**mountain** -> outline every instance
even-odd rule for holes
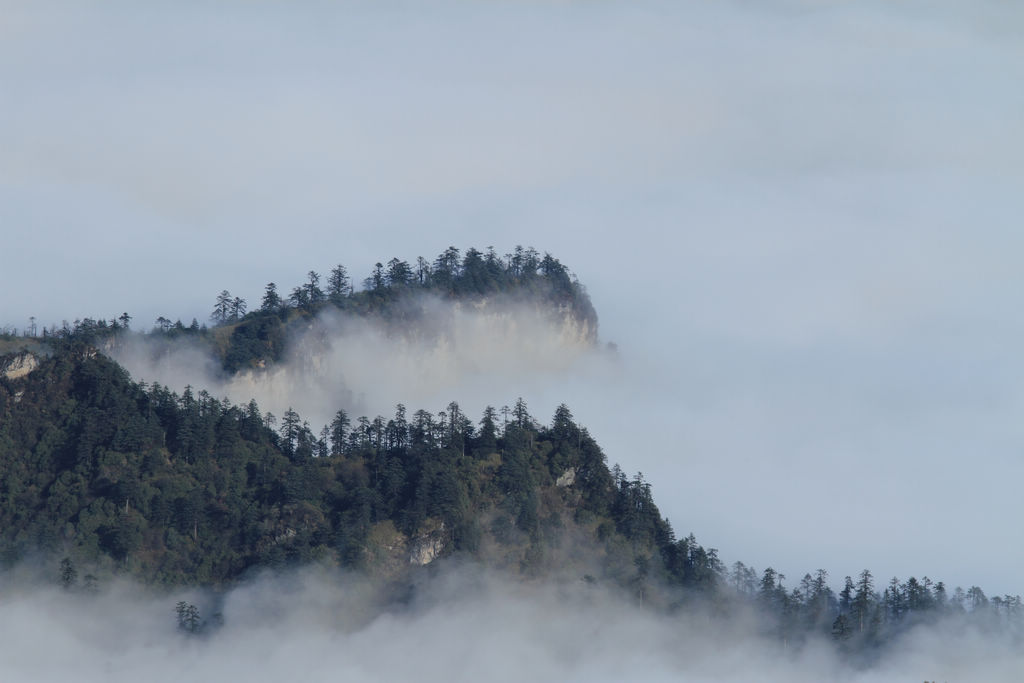
[[[549,426],[540,426],[521,399],[499,411],[489,406],[475,423],[453,401],[437,413],[398,406],[393,417],[358,417],[339,411],[319,435],[291,408],[278,421],[252,401],[236,406],[188,386],[180,395],[159,384],[140,384],[105,354],[133,336],[127,314],[110,321],[81,319],[71,328],[47,331],[0,360],[0,496],[0,556],[9,565],[35,553],[65,556],[104,572],[127,572],[146,582],[225,584],[256,568],[317,561],[397,576],[443,555],[464,554],[530,576],[578,565],[580,574],[636,583],[652,566],[679,583],[709,582],[716,560],[691,539],[677,540],[660,514],[643,479],[609,470],[599,446],[562,405]],[[324,291],[315,272],[284,301],[270,282],[259,310],[245,314],[245,302],[222,291],[213,312],[214,327],[172,323],[161,317],[147,337],[158,349],[187,336],[220,360],[222,372],[261,371],[280,360],[289,341],[318,316],[336,310],[377,321],[397,334],[425,327],[430,296],[480,308],[497,299],[523,302],[574,321],[586,343],[596,342],[596,315],[585,292],[556,258],[519,247],[506,261],[470,248],[463,257],[451,247],[429,265],[421,257],[418,270],[396,259],[377,267],[357,293],[341,265],[333,270]]]
[[[48,355],[28,351],[7,355],[0,362],[0,499],[0,553],[8,565],[36,552],[68,557],[104,572],[127,572],[147,582],[221,584],[235,580],[254,568],[318,561],[396,576],[444,555],[464,554],[528,576],[576,566],[580,574],[637,583],[654,569],[667,580],[690,585],[709,583],[716,569],[716,559],[689,539],[678,541],[653,502],[647,482],[608,469],[601,448],[561,405],[549,426],[538,425],[521,399],[503,415],[489,407],[476,425],[452,402],[439,414],[399,406],[393,418],[353,419],[339,411],[324,438],[317,438],[296,413],[286,412],[276,432],[254,403],[236,407],[201,391],[176,394],[161,386],[136,384],[121,367],[85,342],[54,343]]]
[[[872,652],[914,625],[965,613],[987,627],[1024,633],[1024,613],[1019,596],[987,597],[980,588],[952,591],[928,578],[891,581],[880,593],[867,569],[834,593],[823,570],[806,576],[789,590],[771,567],[760,573],[738,561],[730,569],[691,535],[679,539],[654,502],[649,482],[608,466],[602,449],[563,403],[543,425],[520,399],[471,419],[456,403],[411,410],[399,404],[391,417],[354,417],[339,409],[318,434],[291,408],[275,419],[253,400],[236,405],[193,386],[177,393],[158,383],[140,383],[105,353],[134,335],[127,314],[109,322],[86,319],[36,337],[7,336],[0,341],[0,563],[40,562],[70,588],[82,568],[95,581],[121,574],[157,586],[229,586],[260,570],[315,564],[353,569],[400,587],[446,558],[478,563],[524,579],[559,576],[612,587],[647,605],[674,610],[699,602],[722,612],[753,610],[769,632],[790,645],[816,634],[828,636],[846,653]],[[402,262],[379,265],[359,293],[335,269],[328,294],[320,290],[315,272],[286,302],[267,295],[259,311],[245,314],[243,302],[222,291],[211,328],[158,322],[157,329],[142,335],[167,346],[185,335],[219,358],[222,372],[261,372],[278,361],[297,328],[332,310],[377,319],[398,335],[425,323],[425,294],[476,307],[505,296],[576,321],[589,343],[596,343],[596,316],[583,288],[554,257],[501,261],[471,249],[461,263],[448,251],[414,279],[404,279]],[[495,276],[487,281],[471,276],[476,258]]]
[[[216,297],[211,319],[217,326],[211,332],[194,320],[189,326],[159,316],[150,337],[170,343],[186,338],[199,341],[217,358],[224,373],[231,374],[247,369],[264,369],[283,359],[291,341],[300,337],[319,316],[342,314],[370,320],[395,333],[430,330],[430,317],[436,312],[432,302],[439,300],[469,307],[515,303],[529,305],[551,317],[573,320],[581,337],[591,344],[597,339],[597,314],[585,289],[558,259],[549,254],[540,255],[533,247],[518,247],[503,259],[491,248],[486,253],[470,247],[464,254],[451,246],[431,261],[419,256],[414,265],[396,258],[376,264],[370,276],[364,279],[362,289],[356,289],[344,265],[334,266],[324,283],[320,274],[309,270],[306,280],[282,297],[275,282],[267,283],[259,308],[247,313],[247,301],[224,290]],[[122,320],[92,321],[86,327],[102,334],[127,322]]]

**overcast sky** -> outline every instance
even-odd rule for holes
[[[522,395],[544,421],[563,400],[626,472],[643,471],[676,531],[720,549],[723,558],[784,571],[792,587],[804,572],[825,567],[835,582],[868,566],[880,580],[917,574],[998,594],[1021,592],[1024,449],[1024,268],[1024,122],[1024,9],[1017,3],[839,1],[407,3],[153,2],[0,2],[0,326],[130,314],[147,329],[157,316],[205,321],[221,288],[256,303],[269,280],[289,291],[312,268],[324,273],[341,261],[361,280],[378,260],[435,256],[449,245],[510,250],[518,243],[554,253],[587,285],[601,319],[601,338],[620,347],[616,372],[578,372],[555,384],[506,378],[489,402],[501,405]]]

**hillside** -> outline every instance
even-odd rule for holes
[[[41,562],[53,579],[72,587],[82,572],[87,587],[121,574],[157,586],[227,587],[262,569],[283,569],[313,563],[359,571],[398,590],[443,558],[459,558],[523,578],[559,577],[603,585],[650,606],[673,610],[695,602],[712,605],[720,615],[749,609],[760,615],[764,631],[789,648],[817,634],[831,638],[843,654],[870,659],[913,626],[965,615],[975,627],[1019,637],[1024,631],[1019,596],[987,597],[979,587],[951,591],[927,578],[894,579],[879,593],[868,569],[834,593],[823,570],[806,576],[791,590],[770,566],[761,575],[740,561],[727,568],[691,536],[678,540],[653,501],[649,482],[608,467],[599,446],[563,404],[547,426],[537,423],[522,400],[498,410],[489,407],[475,423],[453,403],[436,413],[397,406],[394,416],[352,419],[341,410],[320,437],[292,410],[276,421],[253,402],[239,406],[190,390],[178,395],[161,386],[136,384],[121,367],[89,345],[74,339],[50,344],[48,355],[26,351],[0,356],[0,559],[8,568],[24,561]]]
[[[217,584],[234,581],[253,568],[316,561],[398,575],[442,555],[462,553],[526,575],[578,566],[580,575],[607,576],[624,583],[641,580],[637,567],[655,567],[669,580],[690,585],[710,581],[714,560],[690,539],[678,541],[654,504],[647,483],[609,470],[600,448],[562,405],[549,426],[539,426],[522,401],[500,412],[490,407],[476,424],[453,402],[438,414],[398,406],[393,418],[352,418],[339,411],[326,434],[317,437],[294,411],[283,415],[277,430],[254,402],[239,407],[190,390],[179,396],[158,385],[135,384],[122,368],[86,344],[68,343],[46,357],[25,353],[7,357],[6,367],[36,366],[27,374],[8,373],[0,382],[0,516],[2,557],[8,565],[36,551],[70,558],[105,572],[125,571],[147,582]]]
[[[289,294],[279,294],[277,283],[267,283],[258,308],[248,311],[248,302],[224,289],[216,298],[211,316],[212,330],[194,320],[190,326],[160,316],[149,335],[155,341],[170,343],[185,337],[201,342],[217,358],[224,373],[231,374],[247,369],[263,369],[283,359],[289,344],[319,316],[334,313],[370,320],[397,334],[425,328],[434,311],[430,301],[436,299],[474,308],[495,302],[527,304],[551,317],[574,320],[583,338],[592,343],[597,340],[597,314],[584,288],[558,259],[549,254],[540,255],[533,247],[518,247],[503,259],[491,248],[485,253],[471,247],[463,253],[451,246],[431,261],[419,256],[413,264],[397,258],[377,264],[358,289],[343,265],[336,265],[325,279],[317,272],[309,271],[304,282],[292,288]],[[105,333],[119,330],[119,320],[113,320],[98,331]]]
[[[121,575],[158,587],[228,587],[256,572],[314,565],[357,571],[387,585],[403,586],[447,558],[474,563],[526,580],[556,576],[606,586],[650,607],[673,610],[701,602],[720,614],[753,613],[765,632],[787,647],[824,635],[848,655],[870,656],[915,626],[966,615],[974,625],[1024,638],[1024,610],[1019,596],[988,597],[979,587],[951,590],[927,577],[891,580],[879,589],[869,569],[845,578],[841,592],[834,591],[824,570],[806,574],[791,589],[771,566],[760,572],[738,560],[729,568],[691,535],[679,539],[657,508],[648,481],[608,466],[602,449],[563,403],[547,424],[537,421],[522,398],[470,418],[454,401],[445,406],[395,407],[392,416],[356,416],[339,409],[319,432],[291,407],[276,418],[251,400],[237,405],[192,386],[178,393],[158,383],[139,383],[105,353],[129,335],[170,346],[183,336],[213,352],[227,375],[243,369],[259,372],[277,362],[298,328],[335,311],[370,319],[399,335],[424,326],[430,297],[445,297],[457,305],[482,306],[503,296],[578,322],[591,344],[596,341],[596,315],[583,287],[550,255],[518,265],[470,250],[461,262],[449,250],[411,281],[394,274],[405,272],[397,259],[377,268],[358,293],[336,268],[326,294],[314,274],[285,301],[267,296],[258,312],[244,313],[244,302],[221,293],[213,326],[172,324],[162,317],[151,333],[133,332],[128,314],[110,321],[88,319],[36,336],[5,335],[0,348],[0,563],[8,567],[34,561],[70,589],[84,571],[90,585]],[[476,261],[492,265],[492,280],[474,277]]]

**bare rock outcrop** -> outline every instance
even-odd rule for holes
[[[39,366],[39,359],[33,354],[27,351],[0,359],[0,375],[9,380],[16,380],[28,375]]]
[[[561,487],[569,487],[573,485],[576,477],[576,467],[570,467],[561,474],[556,480],[556,486]]]
[[[420,534],[410,540],[409,564],[423,566],[429,564],[443,554],[447,547],[447,534],[443,523],[436,530]]]

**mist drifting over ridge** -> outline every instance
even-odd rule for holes
[[[740,609],[724,619],[691,605],[672,616],[625,603],[623,593],[592,586],[575,576],[523,583],[452,563],[423,578],[412,601],[382,602],[363,578],[320,575],[314,570],[249,582],[206,604],[229,623],[246,625],[240,632],[226,626],[198,645],[170,627],[147,615],[167,611],[172,598],[145,598],[138,588],[118,584],[105,606],[117,622],[133,621],[138,632],[148,623],[158,647],[143,641],[134,650],[145,653],[144,667],[182,648],[196,656],[189,670],[205,672],[207,668],[266,672],[268,667],[295,667],[295,657],[314,679],[330,659],[310,643],[345,651],[350,639],[361,655],[354,661],[344,658],[323,675],[333,676],[356,665],[355,678],[423,679],[423,664],[403,660],[397,666],[375,647],[381,644],[421,643],[427,659],[442,657],[455,673],[441,667],[438,677],[459,680],[470,675],[512,680],[528,674],[546,680],[616,680],[642,668],[645,678],[693,676],[700,680],[748,680],[753,676],[775,680],[885,680],[918,676],[921,669],[943,671],[943,677],[975,675],[982,670],[993,680],[1010,680],[1020,662],[1012,632],[981,631],[967,619],[951,618],[894,635],[880,657],[843,662],[827,640],[788,644],[766,635],[756,616]],[[434,329],[411,334],[422,347],[415,358],[432,358],[432,349],[453,334],[478,343],[492,341],[490,335],[520,329],[533,334],[546,330],[552,346],[593,350],[589,336],[547,314],[539,326],[520,324],[525,309],[525,321],[536,321],[536,309],[470,308],[481,320],[459,322],[459,310],[449,302],[433,302],[427,306]],[[315,360],[332,352],[322,335],[336,333],[354,320],[333,320],[326,330],[311,320],[295,357],[280,364],[272,385],[304,386],[310,377],[300,373],[329,371],[329,361]],[[258,644],[263,637],[279,641],[280,632],[298,633],[314,627],[316,634],[278,652]],[[370,344],[341,343],[357,357],[390,337],[372,323],[354,334],[373,333]],[[115,639],[90,634],[93,655]],[[615,646],[626,647],[630,655],[605,660]],[[23,606],[16,585],[11,593],[15,611]],[[267,659],[254,664],[249,648],[258,649]],[[65,593],[56,602],[71,605],[79,598]],[[501,625],[480,639],[479,632],[493,622]],[[107,663],[107,671],[125,671],[125,666]],[[174,644],[167,655],[161,652],[169,637]],[[614,622],[614,627],[593,629],[593,625]],[[126,612],[126,603],[133,603],[139,613]],[[514,656],[518,653],[529,662],[525,668]],[[464,330],[480,329],[479,340]],[[452,640],[459,645],[448,655]]]
[[[1018,593],[1020,497],[1021,328],[1018,311],[1022,161],[1022,10],[1012,3],[868,2],[668,3],[446,6],[438,10],[318,5],[301,14],[269,4],[99,9],[61,3],[6,3],[0,25],[0,73],[15,105],[0,110],[0,224],[17,253],[0,272],[3,290],[33,295],[5,297],[2,317],[21,326],[31,314],[48,323],[94,311],[130,311],[143,326],[159,315],[203,319],[221,287],[257,292],[267,280],[287,282],[327,250],[356,270],[394,252],[432,253],[447,244],[535,242],[567,258],[595,297],[605,337],[621,347],[614,400],[578,374],[483,399],[506,402],[521,393],[542,419],[565,400],[615,461],[648,474],[662,510],[681,532],[692,529],[734,558],[781,568],[792,579],[820,565],[836,578],[867,565],[881,577],[931,574],[948,582]]]
[[[209,351],[185,340],[169,345],[143,337],[130,337],[112,349],[112,356],[139,380],[161,383],[180,393],[188,384],[241,405],[255,398],[262,409],[279,416],[292,407],[317,428],[330,422],[338,409],[354,415],[389,415],[398,403],[437,411],[455,399],[476,417],[488,405],[512,404],[518,396],[544,386],[549,391],[570,376],[600,375],[608,379],[614,371],[614,353],[597,348],[595,322],[578,319],[569,313],[529,301],[501,296],[475,302],[442,299],[432,295],[416,295],[408,306],[416,311],[414,321],[396,324],[377,318],[328,309],[301,326],[286,342],[286,357],[264,369],[247,369],[232,375],[223,373]],[[508,387],[513,396],[494,396],[495,387]]]

